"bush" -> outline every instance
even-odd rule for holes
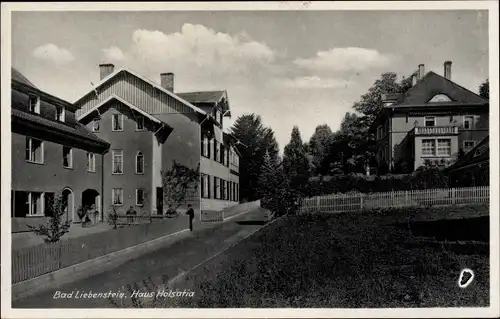
[[[28,225],[26,226],[36,234],[44,237],[44,243],[51,243],[58,242],[62,236],[69,232],[71,224],[71,221],[67,221],[63,222],[62,219],[66,212],[64,208],[66,204],[61,194],[57,194],[54,198],[49,204],[47,210],[51,212],[49,221],[45,224],[34,226]]]

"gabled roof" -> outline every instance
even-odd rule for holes
[[[104,101],[94,107],[85,113],[78,117],[79,121],[83,119],[100,108],[113,100],[116,100],[125,105],[131,109],[139,113],[150,120],[159,124],[161,124],[167,127],[171,128],[169,125],[157,118],[137,107],[128,102],[121,98],[113,94]]]
[[[225,96],[226,98],[226,92],[224,91],[201,91],[199,92],[194,92],[176,93],[178,96],[182,98],[191,103],[219,103]]]
[[[390,107],[418,105],[440,105],[440,102],[428,103],[433,97],[439,94],[445,94],[453,101],[445,103],[452,105],[485,105],[490,102],[473,92],[465,88],[446,78],[431,71],[426,74],[416,85],[400,96],[395,104]]]
[[[103,85],[108,82],[112,79],[119,74],[123,72],[131,75],[149,84],[157,89],[162,92],[170,96],[189,107],[198,113],[202,115],[206,115],[206,112],[187,101],[176,94],[172,93],[153,81],[146,78],[128,69],[124,68],[120,68],[103,79],[93,88],[91,89],[85,94],[74,102],[75,105],[84,98],[90,94],[95,94],[95,90],[97,90]]]
[[[460,159],[451,166],[447,168],[447,171],[452,171],[473,165],[484,161],[489,160],[489,135],[478,144],[472,149],[468,152]]]
[[[21,73],[16,69],[12,67],[11,70],[11,79],[14,81],[16,81],[25,85],[30,86],[33,88],[37,89],[38,88]]]

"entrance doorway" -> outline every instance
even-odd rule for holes
[[[62,205],[63,209],[65,212],[67,221],[71,220],[73,222],[79,222],[79,217],[75,216],[74,207],[74,196],[72,190],[68,188],[65,188],[62,193]]]

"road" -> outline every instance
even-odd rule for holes
[[[100,298],[91,299],[75,298],[66,299],[54,298],[56,291],[63,293],[79,292],[79,294],[88,293],[124,292],[128,295],[124,287],[135,282],[139,284],[150,276],[154,280],[159,280],[165,275],[171,279],[187,271],[220,252],[228,248],[264,226],[268,213],[263,209],[257,209],[215,226],[194,231],[183,236],[179,236],[179,239],[163,248],[121,265],[114,269],[103,273],[93,275],[83,280],[62,286],[55,289],[14,301],[11,306],[15,308],[107,308],[112,307],[108,300]]]

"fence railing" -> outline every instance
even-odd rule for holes
[[[489,186],[478,187],[437,189],[401,191],[365,194],[361,193],[347,194],[334,194],[304,199],[301,204],[300,213],[330,212],[331,213],[357,211],[365,209],[399,207],[427,206],[429,205],[438,206],[487,203],[489,202]]]

